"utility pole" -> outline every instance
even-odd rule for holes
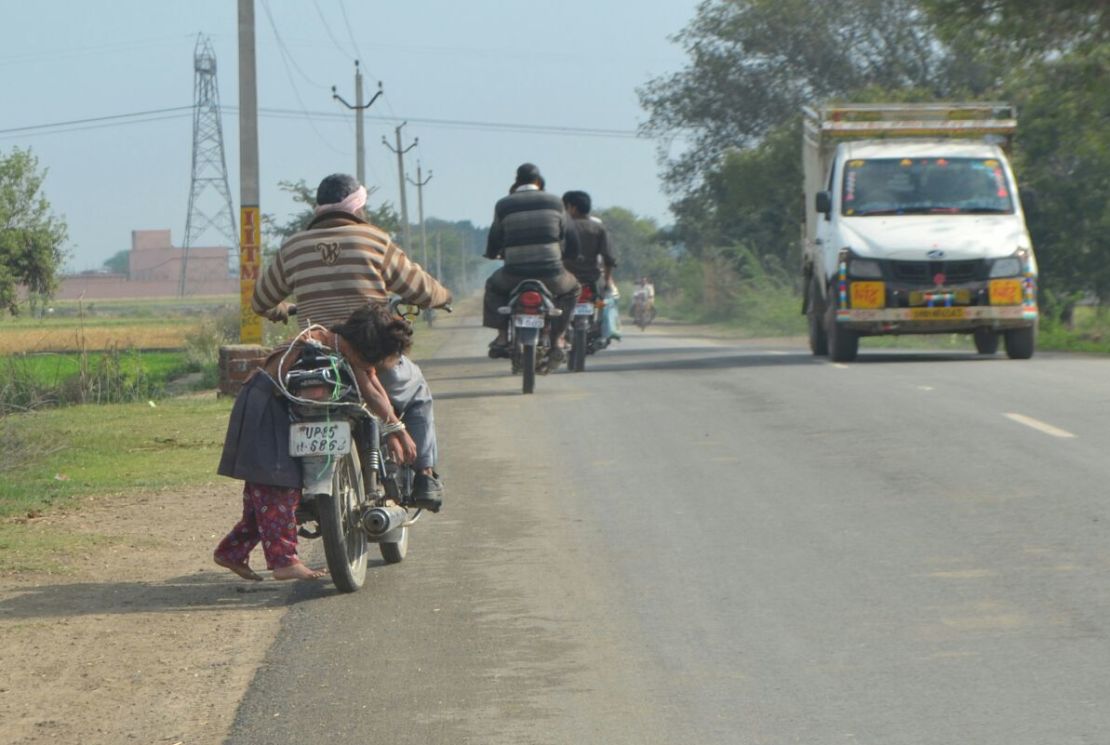
[[[259,276],[261,263],[261,219],[259,205],[259,155],[258,140],[254,5],[253,0],[238,0],[240,172],[240,246],[239,257],[240,279],[240,342],[244,344],[260,344],[262,340],[262,318],[252,312],[250,305],[255,283]]]
[[[432,178],[433,172],[429,171],[427,179],[422,178],[422,174],[420,161],[418,159],[417,170],[417,180],[408,179],[418,190],[418,214],[420,225],[424,268],[428,269],[428,251],[426,229],[423,205],[423,188]]]
[[[401,130],[408,122],[403,122],[395,128],[396,142],[396,148],[390,146],[384,135],[381,143],[397,155],[399,175],[400,197],[400,202],[402,214],[402,227],[404,247],[411,248],[411,239],[407,208],[406,187],[405,188],[406,179],[404,171],[404,154],[416,147],[418,143],[418,138],[414,138],[413,142],[406,148],[402,148]]]
[[[355,81],[356,103],[351,105],[337,93],[337,87],[332,85],[333,100],[338,100],[348,108],[356,111],[356,177],[360,185],[365,185],[364,119],[363,112],[371,107],[374,103],[383,93],[381,80],[378,84],[378,90],[368,103],[363,103],[363,80],[358,59],[355,61]]]
[[[441,281],[443,281],[442,266],[442,251],[441,240],[442,234],[437,232],[436,237],[436,279]]]

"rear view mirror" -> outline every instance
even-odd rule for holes
[[[818,191],[815,196],[815,205],[816,211],[827,216],[831,213],[831,194],[827,191]]]

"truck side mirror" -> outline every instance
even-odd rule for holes
[[[818,191],[815,196],[815,205],[816,211],[827,216],[828,217],[831,213],[832,208],[831,201],[831,194],[827,191]]]

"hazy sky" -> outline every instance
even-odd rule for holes
[[[278,111],[260,115],[261,208],[282,218],[294,207],[276,183],[303,178],[312,185],[332,171],[354,172],[354,121],[331,96],[331,85],[353,102],[353,59],[361,58],[369,95],[381,79],[386,94],[369,110],[365,136],[367,182],[380,188],[371,200],[398,203],[396,160],[380,141],[406,118],[405,143],[419,136],[419,146],[406,157],[414,179],[417,160],[434,174],[425,191],[425,216],[489,224],[494,201],[505,193],[520,161],[537,162],[551,190],[586,189],[599,207],[619,205],[666,223],[670,218],[659,184],[654,142],[626,136],[537,133],[527,128],[541,126],[633,132],[644,117],[634,89],[656,76],[680,69],[686,58],[668,38],[692,19],[698,0],[639,1],[417,0],[255,0],[259,107]],[[52,3],[0,1],[0,151],[29,146],[48,170],[45,193],[70,226],[71,269],[92,269],[129,244],[132,229],[170,228],[176,245],[183,241],[191,173],[192,119],[189,109],[146,116],[145,121],[111,120],[12,132],[14,128],[190,106],[193,100],[193,55],[198,32],[210,35],[218,58],[219,95],[225,108],[238,106],[236,0],[57,0]],[[230,187],[237,221],[239,202],[238,115],[226,113],[223,123]],[[409,190],[410,219],[416,222],[416,193]],[[200,245],[222,244],[218,235],[202,235]]]

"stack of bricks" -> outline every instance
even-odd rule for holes
[[[268,348],[258,345],[227,345],[220,347],[218,367],[219,377],[218,390],[219,396],[233,396],[237,395],[243,384],[252,372],[263,364],[269,352]]]

